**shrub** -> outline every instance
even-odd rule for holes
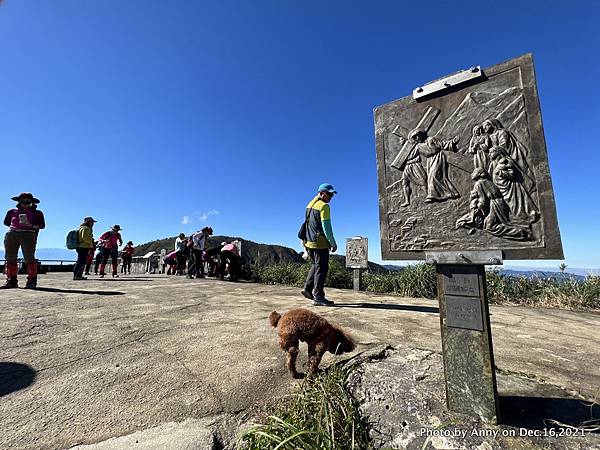
[[[494,304],[511,303],[532,306],[578,309],[600,309],[600,275],[590,275],[584,281],[573,278],[558,279],[554,278],[529,278],[522,276],[504,276],[497,270],[491,270],[486,272],[486,281],[489,302]],[[390,293],[403,296],[434,299],[437,295],[436,271],[434,266],[425,264],[408,265],[402,270],[384,273],[367,272],[363,274],[363,290],[379,293]],[[245,278],[268,284],[284,284],[302,287],[311,265],[307,263],[282,263],[268,266],[253,266],[248,268]],[[352,272],[344,267],[340,262],[332,259],[326,281],[326,287],[349,289],[353,287]]]
[[[511,303],[534,306],[579,309],[589,309],[600,308],[600,275],[590,275],[584,280],[578,280],[574,278],[561,279],[536,277],[532,278],[501,275],[497,270],[487,271],[486,278],[488,296],[490,303]]]

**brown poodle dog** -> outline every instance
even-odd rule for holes
[[[296,361],[299,350],[299,341],[306,342],[308,346],[308,373],[313,376],[317,371],[323,354],[327,351],[337,355],[354,350],[355,344],[352,339],[339,328],[313,312],[302,308],[291,310],[282,316],[274,310],[269,316],[270,324],[274,327],[278,326],[279,344],[280,348],[287,353],[287,366],[293,378],[303,378],[296,370]]]

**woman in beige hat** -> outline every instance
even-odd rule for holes
[[[18,288],[18,282],[17,277],[18,273],[17,257],[19,248],[21,248],[27,267],[28,274],[26,288],[31,289],[35,289],[37,285],[37,261],[35,257],[35,253],[38,231],[45,228],[45,221],[43,213],[32,206],[41,202],[30,193],[23,193],[11,199],[17,202],[16,208],[9,210],[5,216],[4,223],[9,229],[5,236],[4,242],[6,263],[4,268],[7,279],[6,284],[0,288]]]

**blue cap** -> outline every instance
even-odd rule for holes
[[[324,183],[319,186],[318,191],[319,193],[325,191],[326,191],[332,194],[337,194],[337,192],[332,185],[327,183]]]

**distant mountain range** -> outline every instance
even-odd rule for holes
[[[542,278],[546,279],[550,278],[558,280],[566,280],[570,279],[581,280],[585,280],[586,276],[572,273],[556,271],[528,270],[530,271],[525,270],[501,269],[500,274],[508,276],[525,277],[530,279],[537,278]]]
[[[518,277],[535,278],[552,278],[560,280],[570,279],[583,280],[589,275],[600,275],[600,269],[568,268],[563,272],[549,268],[539,268],[517,267],[506,266],[498,271],[502,275]],[[403,269],[403,266],[393,265],[383,265],[384,268],[390,271],[398,271]]]

